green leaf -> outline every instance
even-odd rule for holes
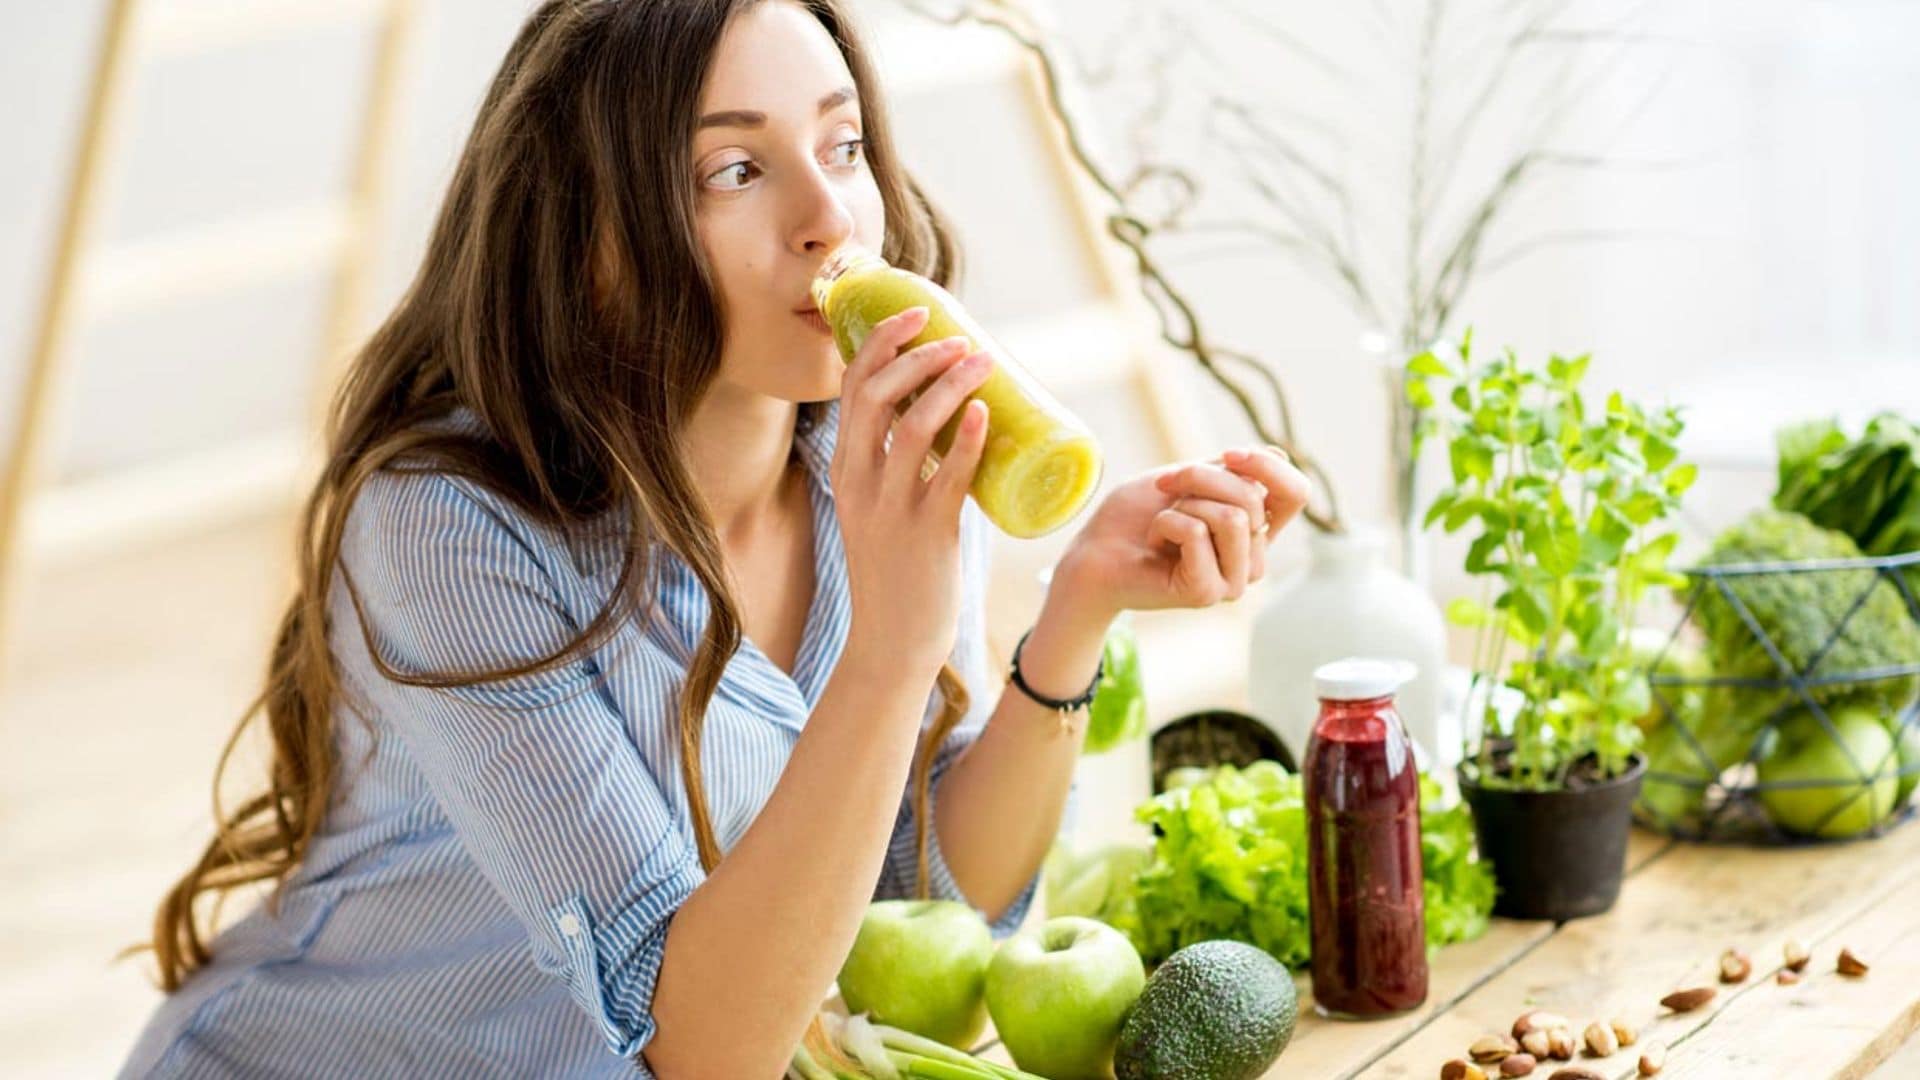
[[[1643,672],[1623,672],[1621,681],[1611,702],[1621,715],[1631,718],[1645,715],[1653,706],[1650,683]]]
[[[1491,560],[1493,555],[1501,550],[1504,537],[1490,533],[1477,538],[1471,545],[1464,561],[1465,569],[1470,573],[1477,574],[1486,573],[1497,568]]]
[[[1463,433],[1452,440],[1449,447],[1450,463],[1455,483],[1462,484],[1475,479],[1485,482],[1492,480],[1493,456],[1491,449],[1470,433]]]
[[[1586,526],[1588,539],[1587,554],[1596,562],[1610,564],[1617,560],[1633,534],[1634,523],[1619,509],[1610,502],[1603,500],[1593,508]]]
[[[1570,359],[1554,356],[1549,364],[1549,374],[1562,386],[1570,388],[1579,384],[1584,378],[1591,360],[1590,354],[1584,354]]]
[[[1649,433],[1640,440],[1646,466],[1649,471],[1659,472],[1674,462],[1678,454],[1678,448],[1671,440],[1657,434]]]
[[[1595,613],[1591,622],[1580,631],[1579,646],[1583,655],[1596,659],[1609,653],[1619,639],[1621,623],[1612,611],[1602,608],[1589,608]]]
[[[1527,525],[1523,532],[1525,551],[1546,573],[1556,577],[1571,573],[1577,564],[1580,553],[1580,538],[1574,531],[1556,528],[1544,521],[1536,520]]]
[[[1481,508],[1487,504],[1487,500],[1479,497],[1459,500],[1448,512],[1445,517],[1444,531],[1450,534],[1455,532],[1480,513]]]
[[[1666,490],[1670,496],[1678,497],[1691,488],[1698,476],[1698,466],[1692,463],[1686,463],[1678,466],[1668,473],[1664,482]]]
[[[1432,351],[1424,351],[1408,360],[1407,370],[1415,375],[1444,377],[1451,376],[1452,372]]]
[[[1648,491],[1639,491],[1626,498],[1621,508],[1626,520],[1633,526],[1645,525],[1660,517],[1667,507],[1666,500],[1656,493]]]
[[[1406,395],[1409,403],[1418,409],[1427,409],[1433,407],[1435,400],[1431,388],[1424,380],[1409,380],[1406,385]]]
[[[1633,556],[1633,565],[1636,571],[1643,574],[1650,574],[1664,569],[1667,560],[1677,545],[1680,538],[1677,533],[1666,533],[1644,544]]]
[[[1484,625],[1490,615],[1483,605],[1471,598],[1459,597],[1449,601],[1444,612],[1449,622],[1462,627],[1478,627]]]
[[[1549,607],[1544,591],[1537,586],[1518,586],[1503,594],[1508,608],[1525,628],[1536,638],[1545,633],[1549,624]]]

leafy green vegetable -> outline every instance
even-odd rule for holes
[[[1833,419],[1814,421],[1784,428],[1777,433],[1779,483],[1773,504],[1779,509],[1802,513],[1818,525],[1848,534],[1867,555],[1890,555],[1920,550],[1920,427],[1894,413],[1884,413],[1870,420],[1859,440],[1850,440]],[[1904,571],[1910,585],[1920,597],[1920,566]]]
[[[1140,674],[1137,642],[1129,619],[1123,614],[1109,627],[1104,644],[1104,671],[1089,709],[1088,728],[1083,753],[1101,753],[1146,734],[1147,710]]]
[[[1261,761],[1242,769],[1224,765],[1205,781],[1163,793],[1138,807],[1137,820],[1161,828],[1150,862],[1136,874],[1131,906],[1113,915],[1113,925],[1128,933],[1148,964],[1158,963],[1185,946],[1210,939],[1234,939],[1258,946],[1291,968],[1306,964],[1310,950],[1305,799],[1300,778],[1273,762]],[[1485,931],[1495,892],[1491,867],[1474,857],[1474,833],[1469,811],[1462,805],[1442,808],[1440,785],[1423,776],[1421,786],[1427,934],[1430,946],[1472,939]]]
[[[1495,896],[1495,880],[1490,866],[1477,860],[1473,818],[1464,803],[1442,808],[1443,792],[1438,782],[1425,775],[1421,776],[1422,834],[1425,915],[1428,944],[1435,946],[1476,939],[1486,931]]]
[[[792,1057],[784,1080],[913,1080],[1042,1080],[1046,1079],[1009,1066],[986,1061],[938,1042],[889,1026],[870,1022],[864,1013],[845,1017],[824,1010],[816,1015]]]
[[[1751,574],[1725,577],[1722,581],[1794,671],[1825,678],[1920,661],[1920,632],[1893,584],[1870,570],[1826,570],[1814,572]],[[1845,533],[1820,527],[1798,513],[1760,509],[1722,533],[1702,562],[1703,566],[1859,557],[1861,551]],[[1707,647],[1717,676],[1780,680],[1786,677],[1764,644],[1719,589],[1707,586],[1694,612],[1707,637]],[[1780,711],[1801,702],[1793,688],[1717,687],[1708,711],[1714,726],[1703,741],[1718,763],[1744,756],[1753,737]],[[1825,705],[1861,699],[1889,714],[1899,710],[1920,688],[1920,677],[1903,676],[1869,682],[1839,682],[1808,687],[1813,699]]]
[[[1050,851],[1044,866],[1045,909],[1049,917],[1068,915],[1087,917],[1114,924],[1132,904],[1134,875],[1148,862],[1150,853],[1147,848],[1134,844],[1112,844],[1083,853],[1075,850],[1062,841]]]

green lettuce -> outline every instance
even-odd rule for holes
[[[1224,765],[1202,782],[1159,795],[1137,808],[1136,819],[1161,830],[1147,864],[1136,872],[1128,902],[1105,904],[1114,924],[1128,934],[1148,964],[1157,963],[1187,945],[1210,939],[1236,939],[1261,948],[1292,969],[1308,963],[1310,948],[1305,800],[1299,776],[1268,760],[1239,769]],[[1430,947],[1476,938],[1486,930],[1495,892],[1491,868],[1476,858],[1472,818],[1464,805],[1441,806],[1442,788],[1430,778],[1421,777],[1422,844],[1427,937]]]
[[[1104,671],[1089,709],[1088,728],[1082,752],[1098,754],[1144,735],[1147,727],[1147,708],[1141,679],[1137,643],[1129,620],[1123,617],[1113,622],[1106,635],[1103,648]]]
[[[1920,550],[1920,425],[1888,411],[1871,419],[1858,439],[1849,438],[1834,419],[1812,421],[1783,428],[1775,435],[1778,452],[1778,489],[1773,500],[1776,508],[1801,513],[1820,526],[1848,534],[1866,556],[1886,556]],[[1904,569],[1909,587],[1920,597],[1920,566]]]

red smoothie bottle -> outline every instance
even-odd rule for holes
[[[1415,673],[1406,661],[1352,658],[1323,665],[1315,671],[1315,691],[1322,704],[1304,759],[1304,782],[1308,820],[1309,894],[1312,945],[1312,982],[1316,1008],[1325,1016],[1367,1018],[1403,1013],[1422,1004],[1428,992],[1418,780],[1412,745],[1393,703],[1394,692]]]

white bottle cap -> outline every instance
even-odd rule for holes
[[[1417,665],[1407,660],[1351,657],[1323,664],[1314,670],[1314,687],[1317,698],[1348,701],[1368,700],[1392,695],[1404,684],[1414,678],[1418,671]]]

